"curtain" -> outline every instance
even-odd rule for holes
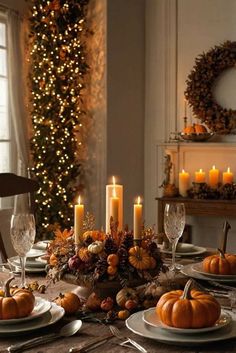
[[[13,10],[7,10],[7,29],[8,51],[9,56],[8,59],[9,94],[9,106],[12,119],[15,141],[16,141],[17,161],[16,171],[18,175],[25,176],[27,177],[27,171],[29,160],[29,146],[28,131],[27,116],[25,108],[24,91],[24,72],[23,68],[24,66],[21,43],[21,30],[23,25],[23,21],[17,12]]]

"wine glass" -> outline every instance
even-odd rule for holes
[[[27,198],[24,197],[20,198],[18,197],[15,203],[14,213],[11,218],[10,235],[11,233],[11,241],[14,249],[19,256],[20,260],[21,268],[21,287],[25,287],[26,283],[25,276],[25,268],[27,253],[32,247],[34,243],[36,230],[35,229],[35,220],[34,215],[30,211],[29,205],[27,203]]]
[[[176,271],[178,268],[175,263],[175,257],[176,247],[179,239],[182,235],[185,225],[185,207],[183,203],[168,203],[165,205],[164,218],[164,227],[165,233],[172,247],[172,264],[169,269],[172,271]]]

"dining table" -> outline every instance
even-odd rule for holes
[[[137,334],[128,328],[130,317],[127,322],[117,319],[112,324],[121,330],[124,337],[128,337],[134,340],[142,346],[148,353],[181,353],[185,352],[194,353],[203,353],[212,352],[216,353],[225,352],[236,352],[236,328],[235,334],[227,336],[228,327],[218,330],[216,341],[210,339],[212,333],[206,333],[204,343],[198,343],[197,334],[189,341],[187,335],[180,334],[174,335],[177,339],[164,340],[153,337],[149,338],[141,334]],[[81,328],[77,333],[70,337],[62,337],[55,340],[26,350],[29,353],[59,353],[69,353],[72,347],[80,348],[92,339],[101,337],[110,333],[109,326],[102,322],[88,322],[82,320],[82,324]],[[64,315],[60,320],[55,323],[36,330],[31,330],[20,333],[13,333],[9,330],[6,334],[0,334],[0,352],[8,352],[8,347],[17,343],[20,343],[26,340],[51,333],[59,332],[60,328],[76,318],[76,316],[70,315]],[[54,283],[51,282],[46,289],[45,294],[35,291],[34,294],[49,301],[53,301],[59,294],[77,290],[78,286],[61,280]],[[114,336],[101,346],[94,348],[91,352],[115,353],[122,352],[130,353],[135,351],[133,347],[120,346],[121,340]],[[44,286],[47,281],[45,273],[27,273],[27,282],[31,283],[35,282]],[[134,314],[133,324],[136,325],[142,321],[142,311]],[[236,314],[229,308],[228,312],[232,317],[236,321]],[[178,259],[182,264],[186,260],[188,263],[192,261],[189,259]],[[224,339],[220,338],[221,330],[224,330]],[[83,352],[87,352],[90,350],[84,350]],[[181,337],[180,341],[177,337]]]

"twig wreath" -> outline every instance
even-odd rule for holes
[[[236,42],[227,41],[220,45],[216,46],[207,52],[200,55],[195,59],[195,64],[186,81],[187,87],[185,92],[185,96],[197,119],[200,119],[202,123],[205,123],[210,130],[219,134],[224,134],[235,133],[236,127],[236,110],[228,109],[224,108],[215,101],[213,94],[213,89],[217,79],[224,70],[234,67],[236,64]]]

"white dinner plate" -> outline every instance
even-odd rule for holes
[[[26,263],[25,271],[28,273],[38,273],[45,272],[45,264],[44,266],[41,262],[41,266],[35,267],[28,267]],[[9,258],[8,261],[8,262],[12,267],[12,271],[21,273],[21,267],[16,264],[16,263],[11,260],[13,258]]]
[[[36,257],[36,259],[33,259],[29,258],[31,259],[26,259],[26,267],[28,268],[35,267],[33,268],[38,267],[44,268],[45,264],[43,264],[40,260],[39,262]],[[20,259],[18,256],[13,257],[9,258],[9,261],[14,265],[15,265],[19,267],[21,266]]]
[[[33,245],[33,249],[46,250],[49,242],[51,241],[49,240],[43,240],[45,241],[40,241],[36,243]]]
[[[185,275],[189,277],[191,277],[197,279],[207,280],[208,281],[212,280],[214,279],[213,278],[208,276],[204,274],[202,274],[192,269],[193,264],[187,264],[189,265],[185,265],[181,268],[180,272]],[[236,282],[236,276],[229,278],[227,278],[219,276],[218,275],[217,280],[217,282]],[[216,279],[216,278],[214,278],[215,281]]]
[[[217,279],[218,281],[218,278],[232,280],[236,280],[236,275],[225,275],[209,273],[204,271],[202,267],[202,262],[199,262],[192,265],[192,269],[198,273],[213,279]]]
[[[35,297],[35,303],[34,308],[30,315],[29,315],[26,317],[15,319],[4,320],[0,320],[0,325],[5,325],[16,324],[34,319],[35,319],[40,316],[41,316],[51,309],[51,303],[48,301],[40,297]]]
[[[201,333],[208,332],[220,329],[225,326],[229,324],[232,320],[231,316],[226,312],[222,310],[220,317],[213,326],[201,328],[191,329],[187,329],[179,328],[168,326],[162,323],[158,315],[155,310],[155,308],[156,307],[145,310],[143,313],[143,321],[149,325],[154,327],[163,329],[168,331],[171,332],[179,334],[197,334]]]
[[[22,322],[18,324],[4,325],[0,325],[0,335],[4,336],[6,335],[10,335],[22,333],[27,333],[31,331],[45,327],[46,327],[55,323],[63,317],[65,312],[63,308],[59,306],[54,303],[51,303],[51,309],[44,314],[33,320]]]
[[[194,256],[202,254],[207,250],[206,248],[194,245],[192,248],[188,248],[187,245],[185,249],[184,250],[184,245],[183,248],[182,247],[181,251],[176,251],[176,255],[179,256]],[[171,250],[167,249],[160,249],[160,250],[162,253],[171,255],[172,254]],[[183,251],[185,250],[189,250],[187,251]]]
[[[164,343],[174,345],[189,346],[205,344],[230,339],[236,337],[236,327],[235,316],[236,315],[232,314],[232,323],[218,330],[196,334],[192,334],[184,335],[176,333],[170,332],[161,328],[154,327],[145,323],[142,319],[143,315],[143,311],[140,311],[130,316],[126,321],[126,327],[136,334],[141,336],[147,338],[153,339]]]
[[[29,258],[36,258],[41,256],[45,254],[47,252],[44,250],[36,249],[32,248],[28,253],[27,251],[26,257]]]

